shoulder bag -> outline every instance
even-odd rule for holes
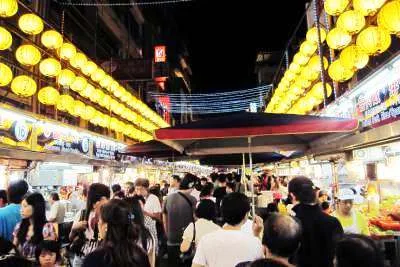
[[[180,192],[177,193],[182,196],[187,202],[190,207],[191,213],[192,213],[193,233],[193,237],[190,246],[189,250],[185,252],[180,254],[180,263],[184,266],[191,266],[193,258],[194,258],[196,250],[196,245],[195,241],[196,235],[196,231],[195,220],[193,214],[193,205],[192,203],[186,195]]]

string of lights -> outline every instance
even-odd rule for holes
[[[195,1],[193,0],[166,0],[156,1],[136,2],[133,1],[129,2],[119,2],[115,3],[103,2],[104,3],[82,1],[80,2],[75,2],[68,0],[55,0],[53,1],[61,5],[70,6],[146,6],[157,5],[176,4]]]

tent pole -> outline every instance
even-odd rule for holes
[[[255,215],[255,196],[253,176],[252,168],[253,166],[252,160],[251,143],[251,137],[248,137],[249,153],[249,158],[250,176],[250,180],[252,200],[252,217],[254,221]]]

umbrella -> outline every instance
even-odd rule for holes
[[[309,147],[309,143],[329,134],[336,133],[341,133],[346,134],[355,131],[358,127],[358,120],[304,115],[280,114],[257,113],[240,112],[234,114],[208,119],[198,121],[168,128],[159,129],[155,131],[155,139],[179,151],[188,155],[212,155],[248,153],[249,157],[250,169],[252,169],[252,152],[272,152],[284,154],[290,151],[305,152]],[[254,213],[254,195],[252,199],[253,205],[253,215]]]

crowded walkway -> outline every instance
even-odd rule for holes
[[[275,177],[271,172],[259,178],[258,189],[273,190],[274,198],[265,211],[253,216],[249,198],[241,192],[243,181],[234,174],[213,173],[208,177],[199,178],[188,172],[184,177],[173,176],[170,181],[163,181],[163,189],[158,185],[150,185],[149,180],[143,178],[123,185],[114,185],[110,188],[104,184],[94,183],[87,188],[85,198],[86,204],[76,215],[70,228],[62,221],[64,210],[56,193],[51,194],[49,201],[52,205],[50,214],[46,217],[44,197],[38,192],[30,192],[27,182],[21,180],[11,183],[7,190],[7,204],[0,209],[0,266],[71,266],[76,267],[115,266],[166,266],[253,267],[257,266],[312,267],[330,266],[343,267],[358,266],[369,267],[384,267],[384,260],[380,248],[366,235],[364,223],[360,214],[352,215],[351,205],[353,197],[349,191],[338,193],[338,208],[330,215],[322,210],[323,196],[309,178],[296,177],[289,181]],[[359,223],[354,224],[348,221],[356,217]]]

